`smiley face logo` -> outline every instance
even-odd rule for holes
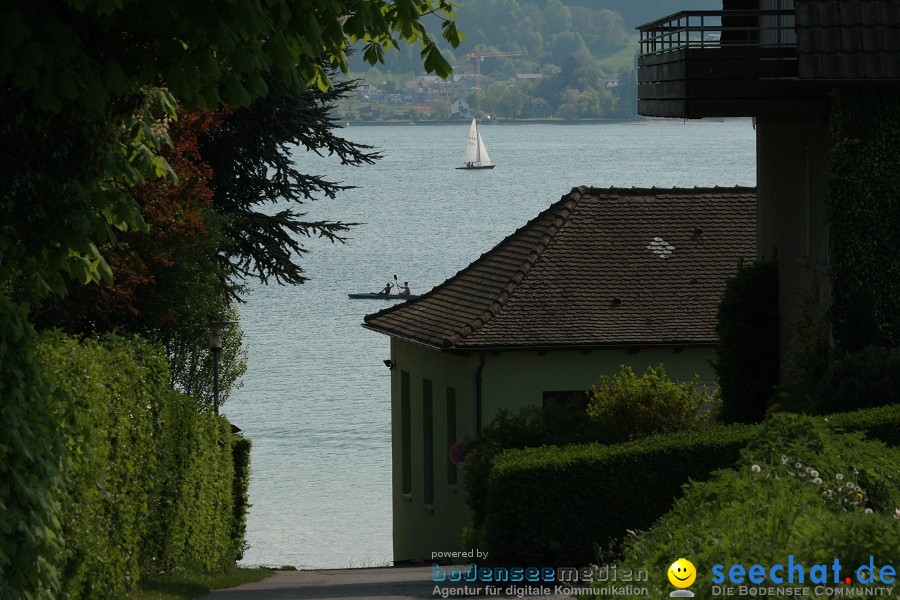
[[[669,568],[667,573],[670,583],[677,588],[686,588],[692,585],[695,581],[697,572],[695,567],[691,562],[684,558],[678,558]]]

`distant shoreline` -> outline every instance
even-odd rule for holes
[[[641,118],[621,119],[587,119],[573,120],[551,119],[522,119],[512,120],[502,119],[480,120],[481,125],[534,125],[538,124],[563,125],[629,124],[652,124],[656,123],[678,121],[683,119]],[[470,120],[441,120],[411,121],[395,120],[367,121],[339,119],[338,124],[343,127],[364,126],[462,126],[469,124]],[[694,122],[712,122],[749,121],[749,118],[740,117],[736,118],[707,118],[700,120],[690,120]]]

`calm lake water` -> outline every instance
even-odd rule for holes
[[[755,185],[755,133],[749,120],[719,123],[667,121],[629,124],[483,126],[482,135],[497,167],[491,171],[454,171],[463,160],[468,123],[450,126],[351,127],[341,131],[348,139],[380,147],[385,157],[375,165],[352,169],[299,149],[296,158],[302,169],[357,186],[333,199],[307,204],[308,218],[362,223],[351,231],[347,245],[334,245],[319,239],[308,240],[309,254],[301,260],[310,281],[300,287],[255,286],[239,310],[251,360],[243,388],[235,392],[223,410],[254,441],[246,564],[293,565],[300,568],[387,565],[391,560],[389,372],[381,362],[389,356],[389,339],[360,327],[364,315],[387,306],[383,301],[348,300],[347,292],[376,291],[395,275],[410,282],[414,294],[425,292],[460,270],[575,186],[668,187]]]

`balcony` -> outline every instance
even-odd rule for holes
[[[684,11],[638,27],[640,34],[640,53],[638,65],[638,113],[647,116],[687,118],[756,116],[770,117],[825,114],[826,98],[821,88],[798,82],[798,59],[793,10],[720,10],[716,11]]]

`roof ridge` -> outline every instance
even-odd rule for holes
[[[473,268],[485,258],[497,252],[517,236],[526,231],[536,222],[578,193],[579,200],[588,189],[584,186],[575,188],[508,235],[466,266],[429,291],[415,299],[393,305],[376,312],[364,316],[364,323],[408,307],[425,300],[445,287],[451,284]],[[469,327],[474,330],[473,324],[490,312],[493,317],[497,312],[490,310],[499,301],[493,300],[490,308],[462,327]],[[441,343],[445,347],[452,346],[455,342],[448,338],[444,338]],[[451,337],[457,341],[466,336],[461,336],[457,333]],[[545,244],[538,256],[546,248]],[[505,284],[507,286],[511,283],[512,279]],[[484,320],[482,325],[488,321]]]
[[[559,205],[558,213],[548,228],[548,232],[536,246],[534,252],[530,253],[528,257],[514,272],[512,277],[502,286],[504,290],[498,299],[493,300],[488,308],[478,316],[474,318],[461,329],[466,333],[457,332],[444,341],[445,346],[456,345],[475,330],[485,325],[501,311],[503,307],[525,278],[544,252],[554,240],[558,232],[567,221],[576,202],[582,199],[585,190],[583,186],[572,190],[516,231],[517,233],[552,211]],[[512,236],[508,236],[493,248],[492,251],[500,247]]]
[[[749,191],[756,192],[756,186],[704,186],[682,187],[677,186],[667,187],[659,187],[655,186],[647,187],[618,187],[612,186],[607,188],[589,187],[576,188],[593,195],[611,194],[622,195],[632,195],[665,194],[673,192],[687,192],[702,193],[700,192],[717,193],[742,192]]]

